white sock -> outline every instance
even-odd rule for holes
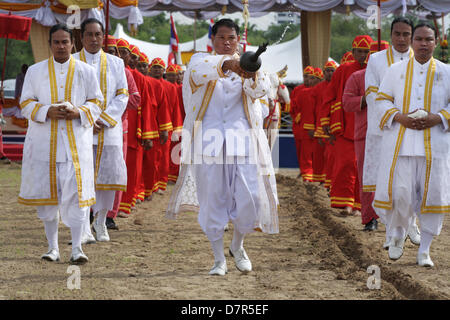
[[[223,244],[223,238],[219,238],[221,239],[215,241],[211,241],[211,245],[213,252],[215,261],[225,261],[224,249]]]
[[[81,248],[81,238],[83,227],[83,225],[79,225],[79,226],[69,228],[71,229],[72,241],[72,253],[73,253],[75,248]]]
[[[421,234],[421,238],[420,245],[418,251],[420,253],[428,253],[429,255],[429,250],[434,236],[431,234],[425,231],[422,231]]]
[[[243,248],[243,243],[245,235],[239,232],[235,226],[232,240],[231,245],[231,250],[234,252],[242,248]]]
[[[393,237],[397,239],[404,239],[406,236],[406,231],[405,229],[401,227],[397,227],[394,231],[394,235]]]
[[[90,235],[88,236],[93,237],[91,229],[89,215],[86,220],[85,218],[85,221],[82,226],[82,235],[83,233],[85,234]]]
[[[57,217],[57,219],[50,221],[44,221],[44,223],[45,231],[48,242],[49,247],[48,250],[55,249],[59,251],[58,240],[58,226],[59,220]]]
[[[101,225],[106,226],[106,221],[108,210],[104,209],[97,212],[97,217],[96,221],[97,225]]]

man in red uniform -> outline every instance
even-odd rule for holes
[[[378,223],[377,221],[378,217],[373,209],[372,204],[375,192],[363,192],[362,188],[363,184],[363,173],[365,149],[365,142],[367,127],[367,105],[365,95],[365,73],[366,69],[362,69],[352,74],[347,81],[342,99],[343,107],[346,112],[351,112],[355,113],[354,143],[357,162],[359,183],[360,191],[362,224],[365,224],[364,231],[372,231],[377,229]],[[378,51],[378,42],[372,42],[370,48],[371,53]],[[386,49],[390,46],[384,42],[381,45],[381,51]]]
[[[307,125],[309,129],[308,134],[313,137],[312,163],[313,175],[313,182],[320,182],[322,185],[325,181],[324,162],[324,155],[325,145],[322,139],[324,134],[321,134],[319,138],[318,135],[317,130],[323,130],[317,127],[320,125],[320,121],[318,121],[319,115],[320,104],[322,100],[321,95],[324,91],[328,84],[328,82],[324,81],[323,82],[324,76],[323,72],[321,68],[316,68],[313,75],[317,84],[313,86],[311,93],[313,100],[312,113],[309,122],[312,122]]]
[[[183,121],[179,106],[178,94],[176,85],[173,84],[163,79],[163,77],[165,70],[165,62],[160,58],[156,58],[151,62],[149,75],[160,82],[167,97],[169,120],[166,124],[160,124],[160,130],[168,130],[168,140],[171,141],[172,133],[176,130],[177,135],[182,129]],[[156,185],[159,193],[161,193],[166,190],[168,180],[170,161],[170,142],[162,141],[157,145],[159,149],[158,154],[159,159],[158,178]]]
[[[315,108],[316,106],[314,98],[315,86],[321,82],[323,78],[323,74],[321,68],[315,68],[309,80],[309,87],[302,90],[296,97],[296,102],[295,103],[301,114],[300,127],[301,132],[300,136],[301,142],[301,148],[300,168],[302,175],[304,181],[312,182],[316,180],[314,178],[313,161],[313,155],[316,143],[318,142],[314,139],[315,123]]]
[[[128,113],[128,133],[127,137],[128,141],[127,160],[127,172],[128,178],[127,187],[127,191],[123,194],[119,209],[120,212],[130,214],[132,206],[135,206],[139,183],[139,177],[142,176],[142,157],[143,149],[149,149],[152,145],[152,141],[144,134],[152,130],[146,127],[150,124],[146,121],[142,121],[141,118],[151,112],[151,107],[154,101],[149,92],[145,77],[135,69],[139,58],[139,52],[136,46],[129,45],[125,40],[121,39],[117,43],[118,50],[122,58],[126,56],[127,62],[126,67],[132,74],[141,97],[141,102],[137,110]]]
[[[127,79],[129,98],[126,110],[125,111],[122,116],[123,138],[123,153],[125,161],[127,161],[127,153],[128,147],[127,143],[128,127],[128,112],[137,112],[138,107],[140,103],[141,98],[132,74],[129,69],[125,68],[125,72]],[[108,212],[106,221],[106,225],[108,229],[118,229],[115,223],[114,219],[117,217],[121,200],[122,198],[123,191],[117,191],[115,197],[113,209]],[[107,52],[116,56],[121,57],[117,48],[117,43],[119,40],[108,35],[107,48]],[[129,56],[125,56],[121,58],[123,59],[125,65],[126,67]],[[121,216],[129,217],[125,215],[122,211]]]
[[[298,96],[300,95],[303,90],[310,87],[310,82],[312,78],[312,74],[314,73],[314,69],[312,66],[308,66],[303,70],[303,75],[304,83],[298,86],[293,89],[290,95],[291,104],[290,113],[292,120],[292,130],[294,137],[296,148],[299,167],[300,172],[298,177],[302,177],[301,164],[301,153],[302,155],[301,145],[303,130],[301,126],[301,118],[302,116],[300,108]]]
[[[328,61],[324,66],[324,81],[323,81],[315,87],[315,91],[316,115],[316,127],[314,135],[318,140],[318,145],[324,144],[323,167],[323,179],[325,188],[330,188],[334,160],[333,151],[334,137],[324,132],[322,125],[329,125],[329,111],[324,103],[324,93],[326,92],[327,88],[330,83],[334,72],[338,66],[334,61]],[[317,168],[318,173],[321,169]],[[320,163],[317,164],[318,168]]]
[[[324,103],[328,105],[331,111],[330,122],[330,132],[336,136],[335,147],[335,154],[334,175],[330,192],[331,206],[335,208],[343,208],[341,214],[345,215],[358,214],[360,209],[359,188],[356,158],[354,147],[354,112],[345,112],[342,108],[342,100],[345,84],[351,74],[366,67],[366,60],[370,50],[370,44],[374,40],[369,36],[363,35],[355,37],[352,46],[352,52],[355,62],[347,63],[340,66],[334,73],[330,84],[327,89],[325,96]]]
[[[184,109],[182,95],[182,86],[177,83],[179,71],[181,70],[180,66],[176,64],[171,64],[166,68],[165,74],[166,80],[173,84],[177,90],[178,100],[178,111],[181,123],[178,126],[174,124],[173,132],[170,144],[170,158],[168,178],[168,183],[175,183],[177,179],[179,171],[180,155],[180,144],[181,134],[178,133],[181,132],[185,114]]]

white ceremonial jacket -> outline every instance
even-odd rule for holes
[[[428,67],[421,65],[413,58],[408,61],[404,61],[394,64],[388,69],[379,89],[376,100],[376,107],[382,116],[378,126],[382,131],[381,154],[374,204],[375,207],[392,211],[393,199],[392,188],[394,171],[396,167],[396,162],[399,156],[426,156],[426,173],[423,200],[421,206],[421,213],[443,213],[450,212],[450,157],[449,123],[450,119],[450,67],[433,58],[427,63]],[[408,113],[419,108],[441,116],[443,123],[422,131],[407,129],[397,122],[393,122],[393,117],[397,112]],[[416,78],[422,73],[424,82],[418,82]]]
[[[24,82],[20,103],[22,115],[30,121],[26,136],[23,154],[21,187],[19,197],[19,203],[36,206],[43,205],[58,205],[56,170],[56,162],[73,161],[77,180],[79,207],[91,206],[95,201],[93,154],[93,123],[100,115],[103,98],[98,82],[91,80],[95,78],[95,69],[71,56],[69,60],[62,64],[57,63],[53,57],[33,65],[27,71]],[[51,105],[66,101],[71,102],[80,112],[80,119],[68,120],[55,120],[47,119],[47,112]]]
[[[128,101],[128,87],[123,60],[113,55],[106,53],[102,50],[92,55],[83,48],[80,52],[75,53],[73,56],[77,59],[82,61],[92,66],[96,69],[96,77],[100,83],[100,87],[105,99],[102,107],[103,111],[100,115],[100,119],[108,128],[104,130],[103,145],[114,145],[123,146],[122,116],[126,108]],[[98,145],[98,133],[94,137],[94,144]]]
[[[402,53],[398,52],[392,46],[387,49],[370,55],[367,66],[365,76],[365,87],[367,107],[367,134],[371,134],[382,135],[378,125],[381,115],[376,114],[375,100],[381,83],[386,72],[392,64],[402,61],[407,61],[414,55],[414,51],[410,48],[409,52]]]
[[[96,69],[96,77],[105,100],[102,106],[102,111],[99,118],[107,126],[98,133],[94,135],[94,145],[97,145],[97,151],[95,157],[95,177],[96,189],[101,190],[112,190],[125,191],[127,184],[127,174],[125,161],[123,155],[123,139],[122,116],[126,108],[128,101],[128,87],[123,60],[113,55],[106,53],[102,50],[92,55],[83,48],[80,52],[74,54],[75,58],[84,62],[92,66]]]
[[[380,85],[387,70],[394,63],[409,60],[414,54],[412,49],[402,54],[391,47],[387,49],[370,55],[365,75],[365,88],[367,107],[367,127],[364,162],[363,169],[363,192],[374,192],[376,188],[376,182],[378,174],[378,168],[379,162],[381,137],[382,133],[378,126],[380,119],[382,115],[378,114],[375,101]]]
[[[269,79],[258,71],[256,81],[249,79],[242,79],[232,71],[223,74],[222,67],[224,61],[233,58],[227,55],[216,55],[199,53],[194,55],[191,59],[183,81],[183,98],[186,114],[183,128],[181,164],[180,174],[171,196],[166,214],[167,218],[175,218],[179,212],[193,210],[198,212],[198,204],[194,171],[198,154],[209,155],[218,155],[205,152],[205,148],[197,148],[196,143],[205,141],[205,128],[212,128],[221,132],[228,128],[246,129],[249,136],[248,148],[240,149],[228,149],[227,140],[220,139],[226,146],[227,155],[247,156],[254,160],[258,167],[258,177],[260,218],[255,226],[255,230],[271,233],[278,233],[278,199],[276,189],[276,184],[269,145],[261,123],[262,119],[261,105],[257,100],[267,94],[270,85]]]

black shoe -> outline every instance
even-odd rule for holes
[[[107,217],[106,220],[106,225],[107,229],[110,229],[119,230],[118,226],[115,223],[113,219],[114,218],[111,218]]]
[[[370,222],[366,224],[363,230],[364,231],[374,231],[378,229],[378,224],[377,220],[373,218]]]

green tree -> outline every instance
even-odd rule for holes
[[[32,52],[31,45],[30,41],[23,41],[8,39],[8,44],[6,60],[5,73],[5,79],[16,78],[17,74],[21,71],[21,67],[24,63],[29,65],[34,64],[34,58]],[[6,41],[6,39],[0,39],[0,49],[1,62],[0,71],[3,67],[4,52]]]

